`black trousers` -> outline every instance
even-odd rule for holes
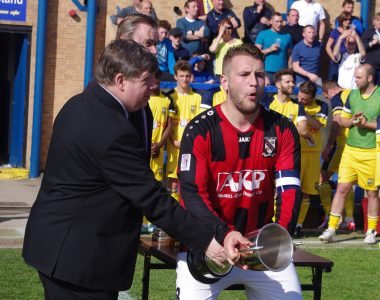
[[[118,300],[118,292],[112,291],[101,291],[88,289],[83,287],[74,285],[70,283],[53,278],[47,276],[39,272],[40,279],[44,288],[45,296],[45,300],[82,300],[86,299],[91,300]]]

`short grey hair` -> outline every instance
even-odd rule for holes
[[[145,71],[149,74],[156,74],[158,71],[158,63],[156,57],[147,50],[141,45],[133,41],[123,40],[114,40],[107,45],[100,57],[95,70],[95,76],[98,82],[102,84],[111,85],[113,84],[115,76],[119,73],[123,74],[127,79],[140,77]]]

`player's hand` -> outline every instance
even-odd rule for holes
[[[360,128],[364,128],[367,123],[367,119],[362,111],[358,113],[354,114],[352,118],[353,125],[356,126]]]
[[[152,143],[151,148],[151,157],[154,158],[158,157],[160,152],[160,145],[157,143]]]
[[[250,247],[253,245],[248,239],[242,236],[240,232],[236,231],[230,231],[226,236],[224,240],[224,250],[227,257],[228,262],[232,265],[236,265],[245,270],[247,270],[249,266],[245,265],[240,265],[239,262],[240,256],[239,249],[242,249]]]
[[[318,81],[319,79],[319,78],[316,74],[310,73],[308,73],[308,78],[314,83]]]
[[[206,251],[206,256],[216,263],[217,265],[222,266],[226,264],[227,262],[227,258],[225,254],[223,246],[222,246],[213,238]]]

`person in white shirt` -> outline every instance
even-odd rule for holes
[[[345,30],[339,37],[335,45],[333,50],[333,54],[335,58],[339,63],[338,82],[339,86],[345,89],[356,89],[357,87],[355,81],[354,73],[357,67],[362,63],[364,63],[366,53],[365,48],[360,38],[355,30]],[[343,55],[340,51],[340,46],[344,39],[347,52],[343,53]]]
[[[299,13],[300,18],[298,23],[302,26],[312,25],[316,29],[318,29],[318,33],[319,41],[322,42],[326,27],[325,20],[325,12],[322,6],[318,3],[313,0],[299,0],[292,3],[291,9],[296,9]]]

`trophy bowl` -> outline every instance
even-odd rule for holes
[[[269,270],[277,272],[283,270],[292,262],[294,247],[291,236],[285,228],[275,223],[271,223],[264,226],[260,229],[249,233],[246,237],[253,243],[253,247],[240,249],[241,256],[240,259],[240,263],[248,266],[250,270],[261,271]]]

